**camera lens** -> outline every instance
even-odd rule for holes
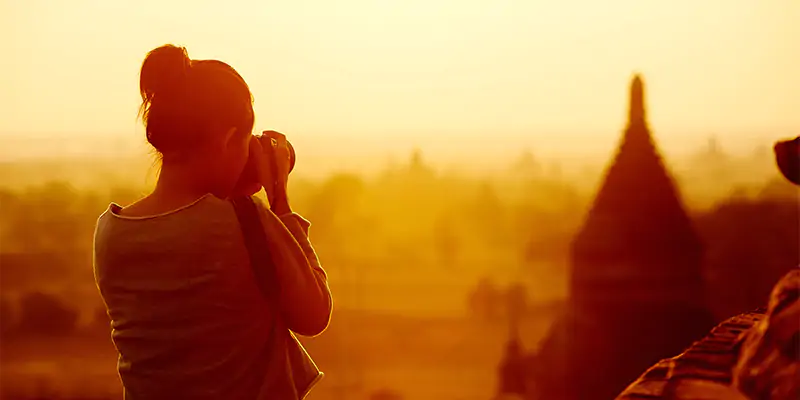
[[[290,173],[293,169],[295,165],[296,159],[295,155],[295,151],[293,147],[289,141],[287,139],[287,147],[289,151],[290,164],[289,165],[289,171]]]

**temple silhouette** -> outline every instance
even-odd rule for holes
[[[645,103],[644,81],[636,74],[630,84],[630,101],[627,125],[615,155],[581,229],[573,239],[570,250],[570,296],[566,307],[534,354],[523,354],[516,329],[511,329],[507,352],[500,366],[498,397],[515,396],[525,399],[612,400],[645,370],[658,361],[680,353],[707,333],[714,325],[704,297],[702,265],[703,246],[684,208],[675,184],[663,162],[648,126]]]

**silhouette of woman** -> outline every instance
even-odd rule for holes
[[[147,139],[160,156],[161,170],[154,191],[126,208],[114,203],[98,218],[94,240],[94,278],[111,319],[112,339],[119,353],[118,368],[126,399],[301,399],[322,375],[305,352],[291,349],[293,336],[274,334],[277,326],[307,337],[322,334],[329,322],[332,305],[327,279],[308,238],[309,223],[291,210],[286,191],[290,159],[285,135],[265,131],[266,141],[252,135],[254,116],[250,88],[232,67],[218,60],[191,60],[184,48],[167,45],[152,50],[143,61],[140,77],[142,113]],[[261,294],[254,269],[262,266],[252,266],[232,198],[252,196],[264,186],[272,205],[253,197],[272,259],[279,301],[269,301]]]

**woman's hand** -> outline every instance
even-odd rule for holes
[[[271,207],[274,213],[278,215],[290,213],[291,209],[288,202],[287,191],[288,176],[290,169],[290,153],[285,135],[275,131],[265,131],[251,143],[251,154],[255,152],[258,180],[265,189]]]
[[[262,136],[254,136],[250,137],[248,160],[240,178],[232,192],[231,196],[251,196],[264,188],[267,195],[269,204],[274,213],[278,215],[286,214],[291,212],[289,205],[286,191],[289,172],[291,168],[290,161],[290,154],[285,135],[274,131],[264,131]]]

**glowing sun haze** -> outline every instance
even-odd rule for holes
[[[340,1],[186,1],[30,0],[0,2],[3,61],[0,65],[0,135],[44,135],[84,137],[107,135],[133,137],[142,133],[135,120],[138,103],[138,72],[146,52],[164,43],[184,44],[192,58],[215,58],[228,62],[243,75],[256,95],[257,129],[279,128],[307,148],[342,151],[355,142],[374,149],[419,145],[425,148],[468,152],[485,145],[517,151],[523,146],[560,151],[573,147],[606,152],[614,143],[625,123],[628,83],[635,70],[644,74],[650,123],[663,147],[671,149],[698,145],[715,133],[723,143],[744,147],[800,132],[800,0],[685,0],[663,1],[621,0],[522,0],[470,1],[466,0]]]

